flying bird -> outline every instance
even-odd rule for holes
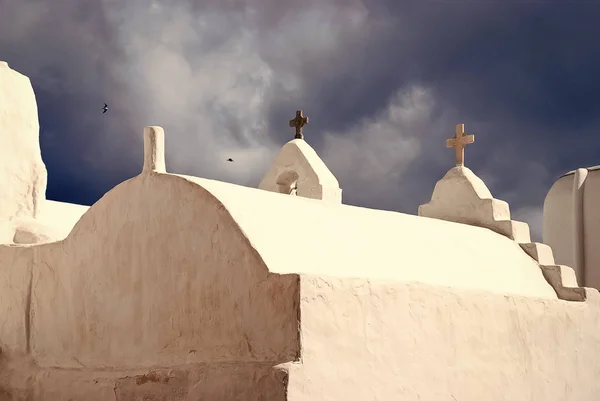
[[[104,103],[103,110],[102,114],[106,113],[108,109],[108,107],[106,103]]]
[[[235,161],[231,158],[229,158],[225,161],[231,162]]]

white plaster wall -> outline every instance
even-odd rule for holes
[[[39,144],[39,125],[35,95],[29,78],[11,69],[7,63],[0,61],[0,144],[0,194],[0,226],[5,222],[1,220],[16,217],[35,217],[38,202],[45,198],[47,174],[45,166],[42,160]]]
[[[543,242],[551,246],[556,263],[570,266],[574,268],[577,277],[581,277],[581,271],[576,270],[573,251],[574,251],[573,242],[574,231],[573,222],[573,174],[559,178],[554,184],[549,191],[545,199],[543,213]]]
[[[46,201],[45,196],[47,180],[47,173],[41,154],[39,143],[39,124],[35,94],[29,78],[11,69],[6,62],[0,62],[0,144],[0,195],[0,244],[28,244],[57,241],[66,237],[75,223],[87,208],[79,205],[71,205],[58,202]]]
[[[30,286],[33,261],[33,251],[29,248],[0,245],[0,353],[13,352],[22,354],[27,352],[28,336],[28,315],[30,295]]]
[[[573,209],[573,188],[574,174],[569,174],[557,180],[548,193],[544,205],[544,216],[543,241],[552,247],[556,263],[573,267],[580,282],[589,287],[600,288],[600,249],[597,245],[600,234],[600,210],[598,206],[600,198],[600,169],[590,168],[584,185],[583,206],[584,255],[585,269],[579,268],[575,262],[575,233]],[[585,282],[581,281],[585,275]]]
[[[21,217],[10,219],[0,220],[0,244],[32,245],[37,244],[55,242],[66,238],[80,218],[90,207],[79,205],[53,201],[41,200],[38,204],[36,218],[28,217]]]
[[[283,401],[288,385],[287,400],[379,399],[434,400],[474,400],[529,399],[590,401],[598,389],[589,382],[598,375],[598,295],[594,292],[586,304],[553,300],[527,263],[520,260],[513,241],[484,229],[396,213],[365,210],[345,206],[327,207],[321,202],[204,180],[159,174],[141,175],[116,187],[89,209],[64,241],[32,247],[0,247],[0,266],[8,275],[0,280],[1,290],[9,289],[0,310],[12,323],[0,326],[0,339],[10,351],[0,355],[0,391],[34,401],[63,399],[120,401],[152,396],[172,400],[206,399],[223,400],[235,399]],[[446,252],[444,269],[431,270],[432,253]],[[406,283],[408,273],[448,288]],[[489,293],[464,291],[470,286],[490,286],[493,279],[499,286]],[[540,293],[534,297],[511,297],[502,291],[532,292],[532,288]],[[461,277],[468,265],[476,278]],[[494,269],[507,271],[511,280],[504,280]],[[485,258],[509,260],[509,264],[495,264]],[[416,240],[401,233],[408,228]],[[17,356],[24,351],[31,359]],[[447,240],[452,246],[438,247]]]
[[[31,310],[31,354],[41,367],[115,369],[181,365],[192,363],[269,361],[276,363],[293,360],[297,352],[296,277],[270,275],[256,252],[249,246],[237,227],[218,201],[200,187],[176,176],[152,174],[139,176],[116,187],[90,208],[63,242],[36,247]]]
[[[592,287],[600,289],[600,193],[600,169],[590,169],[585,183],[583,208],[584,224],[584,245],[586,285]]]
[[[170,400],[197,399],[235,399],[284,401],[285,381],[282,373],[271,368],[280,363],[295,360],[299,353],[298,316],[299,276],[270,274],[260,258],[220,203],[205,190],[180,177],[152,174],[130,180],[112,190],[88,211],[65,241],[34,246],[0,246],[0,400],[130,400],[137,397],[163,397]],[[71,205],[54,204],[55,211],[74,212]]]
[[[37,219],[41,223],[52,228],[56,236],[53,240],[56,241],[66,238],[81,217],[89,208],[89,206],[46,200],[42,204]]]
[[[371,280],[303,276],[301,280],[301,363],[287,364],[289,371],[288,401],[352,400],[493,401],[596,401],[600,392],[600,298],[594,289],[587,303],[578,303],[447,289]]]
[[[332,205],[316,200],[290,196],[198,178],[188,177],[215,195],[233,216],[273,273],[297,273],[344,277],[368,277],[481,290],[504,294],[517,294],[556,299],[556,294],[543,277],[538,264],[525,253],[517,243],[488,229],[423,217],[344,205]]]

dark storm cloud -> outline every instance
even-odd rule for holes
[[[48,168],[51,179],[48,191],[48,197],[61,198],[66,197],[73,202],[92,203],[115,183],[115,178],[131,173],[122,162],[133,148],[127,140],[124,147],[118,131],[129,128],[126,107],[114,112],[122,114],[118,123],[101,118],[98,110],[119,84],[111,75],[111,62],[120,56],[113,30],[105,16],[103,4],[99,2],[83,3],[73,0],[15,2],[10,0],[0,0],[0,59],[6,60],[12,68],[30,77],[36,93],[40,122],[40,139],[43,149],[43,156]],[[110,161],[99,166],[95,154],[103,152],[105,160]]]
[[[600,54],[596,40],[600,35],[600,5],[591,2],[407,1],[176,1],[91,1],[84,5],[77,1],[23,2],[0,0],[0,58],[32,79],[39,103],[44,157],[49,169],[49,197],[88,204],[116,183],[140,171],[142,125],[162,124],[167,132],[168,165],[171,170],[255,185],[278,147],[293,136],[286,124],[297,108],[303,108],[311,118],[306,137],[339,177],[346,202],[416,213],[417,205],[427,201],[435,183],[453,164],[453,151],[444,149],[444,139],[452,135],[455,123],[464,122],[468,133],[476,133],[476,143],[467,148],[467,165],[484,179],[496,197],[507,200],[519,218],[526,218],[538,235],[542,200],[553,180],[565,170],[597,163],[599,119]],[[224,157],[233,157],[244,169],[219,163]],[[99,111],[105,100],[112,107],[105,117]]]

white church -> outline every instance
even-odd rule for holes
[[[0,62],[0,358],[0,401],[238,400],[243,401],[600,401],[600,296],[596,288],[600,288],[600,208],[600,169],[580,169],[559,179],[550,190],[544,206],[544,244],[531,242],[528,224],[511,220],[509,204],[494,198],[483,181],[464,165],[464,146],[475,141],[460,124],[446,146],[456,148],[456,164],[432,187],[432,198],[413,215],[344,205],[340,184],[301,133],[308,120],[300,111],[289,125],[296,128],[296,137],[284,145],[257,189],[166,172],[164,143],[168,138],[160,127],[144,128],[144,159],[140,174],[116,186],[89,208],[45,199],[47,176],[40,149],[36,99],[29,79]]]

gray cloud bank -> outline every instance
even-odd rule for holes
[[[464,122],[468,133],[476,133],[476,143],[467,147],[466,164],[487,183],[495,197],[509,201],[515,217],[529,222],[535,238],[540,238],[542,201],[553,180],[567,169],[598,164],[600,93],[600,54],[598,46],[600,6],[590,2],[406,1],[271,1],[168,1],[116,0],[80,2],[74,0],[26,1],[0,0],[0,58],[33,80],[40,110],[42,148],[49,171],[49,198],[90,204],[115,184],[139,172],[142,158],[141,132],[144,125],[163,125],[167,134],[167,166],[169,170],[255,186],[282,144],[294,136],[287,123],[299,107],[312,119],[304,134],[341,182],[346,203],[415,213],[418,205],[429,200],[434,184],[453,165],[453,152],[444,148],[444,139],[452,135],[456,123]],[[105,100],[112,109],[104,116],[100,109]],[[237,163],[223,162],[232,156]]]

